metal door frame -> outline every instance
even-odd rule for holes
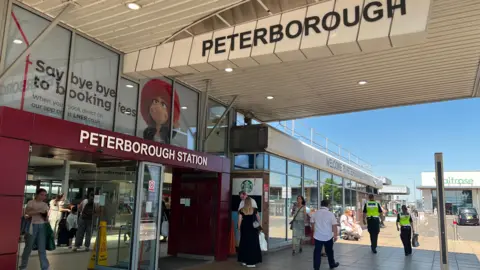
[[[132,247],[131,254],[130,265],[129,269],[137,269],[139,261],[139,252],[140,242],[138,238],[141,220],[142,204],[141,199],[142,201],[143,179],[144,181],[145,167],[148,165],[152,166],[156,166],[160,168],[159,185],[159,202],[157,220],[157,225],[156,238],[158,242],[160,236],[161,224],[162,199],[163,193],[164,171],[164,166],[161,164],[141,161],[143,162],[138,162],[136,190],[136,196],[134,210],[134,220],[132,236]],[[154,264],[154,270],[159,269],[158,262],[159,259],[160,245],[161,244],[157,243],[156,254]]]

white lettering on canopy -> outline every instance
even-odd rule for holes
[[[206,157],[182,151],[178,151],[170,148],[147,144],[148,143],[133,142],[129,140],[97,133],[81,130],[80,137],[80,143],[87,143],[92,146],[104,148],[143,155],[152,157],[156,157],[190,164],[204,166],[208,166],[208,158]]]

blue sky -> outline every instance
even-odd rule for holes
[[[413,182],[415,178],[417,186],[421,183],[421,171],[434,171],[434,152],[443,152],[445,171],[463,171],[480,170],[479,154],[480,150],[480,120],[479,116],[480,106],[480,99],[466,99],[461,100],[384,109],[338,115],[318,117],[296,120],[295,129],[309,135],[309,130],[303,126],[313,127],[317,131],[356,154],[373,165],[373,171],[375,175],[389,177],[394,184],[407,184],[413,191]],[[421,199],[421,193],[417,190],[417,198]],[[413,192],[409,199],[413,200]]]

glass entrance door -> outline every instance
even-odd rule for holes
[[[135,219],[135,230],[133,248],[134,252],[130,269],[149,270],[154,270],[158,269],[158,262],[160,245],[159,241],[161,225],[161,208],[162,204],[160,203],[163,179],[163,166],[156,164],[144,162],[140,162],[137,184],[137,189]]]

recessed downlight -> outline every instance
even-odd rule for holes
[[[126,84],[126,87],[129,88],[133,88],[134,86],[130,84]]]
[[[181,109],[184,110],[188,109],[188,107],[184,106],[182,106]]]
[[[14,39],[13,42],[15,44],[21,44],[24,42],[22,40],[18,39]]]
[[[271,100],[275,98],[272,96],[267,96],[266,99]]]
[[[134,10],[139,10],[141,7],[139,4],[131,2],[132,3],[127,3],[126,5],[129,9]]]
[[[225,68],[225,71],[228,72],[232,72],[233,70],[233,68]]]
[[[358,85],[366,85],[368,82],[364,80],[362,80],[358,82]]]

